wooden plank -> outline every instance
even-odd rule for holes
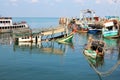
[[[57,33],[64,32],[65,30],[65,28],[63,27],[55,29],[54,29],[47,31],[42,31],[42,33],[40,34],[45,35],[51,35]]]

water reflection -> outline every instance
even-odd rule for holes
[[[103,38],[99,35],[94,35],[96,34],[92,35],[91,34],[89,35],[88,33],[87,38],[90,36],[91,36],[95,39],[102,40],[106,43],[105,55],[104,58],[98,59],[100,58],[95,59],[87,58],[87,60],[91,68],[95,71],[99,78],[101,80],[105,77],[109,76],[115,71],[117,71],[115,70],[119,68],[118,67],[120,64],[120,39],[111,39]]]
[[[11,45],[13,42],[12,34],[10,33],[3,33],[5,34],[0,34],[0,45]]]
[[[117,55],[118,55],[118,59],[119,59],[120,53],[120,39],[107,39],[105,38],[103,39],[106,44],[106,48],[107,46],[106,51],[106,55],[104,55],[108,58],[112,59]]]
[[[65,51],[66,53],[67,47],[65,46],[73,46],[72,43],[70,44],[65,45],[67,44],[62,44],[52,41],[48,41],[50,42],[45,42],[33,43],[27,42],[29,43],[21,42],[17,43],[19,44],[14,44],[14,51],[27,51],[31,53],[44,53],[51,54],[64,55]]]
[[[35,43],[22,43],[14,44],[13,47],[14,52],[23,53],[29,53],[33,54],[34,53],[40,54],[59,55],[63,55],[67,52],[69,52],[66,50],[70,50],[67,48],[70,47],[70,49],[75,48],[76,52],[75,50],[74,53],[82,52],[84,44],[87,42],[87,38],[91,35],[88,34],[77,34],[73,39],[73,43],[67,44],[62,44],[55,42],[49,42]],[[98,75],[100,80],[105,77],[108,76],[107,78],[110,78],[110,76],[114,77],[116,77],[113,75],[118,75],[119,73],[119,71],[118,67],[120,63],[120,40],[118,39],[113,40],[109,39],[106,39],[102,38],[110,48],[112,47],[113,49],[111,53],[110,50],[111,49],[106,50],[107,53],[105,54],[104,58],[101,58],[93,59],[93,61],[88,61],[90,65],[91,69],[93,69],[93,73],[95,70],[96,74],[97,75]],[[69,74],[65,72],[72,72],[72,70],[74,74],[75,75],[81,73],[79,70],[80,67],[79,66],[77,70],[77,67],[74,68],[72,67],[76,64],[79,65],[80,63],[79,62],[77,63],[77,60],[83,62],[84,62],[84,60],[81,56],[83,55],[79,54],[67,54],[66,61],[69,61],[64,63],[65,68],[65,69],[63,69],[64,67],[62,67],[62,71],[63,70],[67,70],[67,71],[64,72],[60,74],[62,75],[64,73],[69,75]],[[1,40],[0,46],[6,44],[6,45],[10,45],[13,44],[12,35],[8,34],[0,34],[0,42]],[[89,73],[87,73],[89,69],[88,64],[87,68],[86,66],[82,66],[80,65],[82,69],[83,68],[85,67],[86,68],[82,70],[83,73],[86,73],[82,76],[87,76],[85,75]],[[95,39],[101,39],[101,37],[96,35],[92,35]],[[20,61],[22,60],[18,60],[22,57],[17,57],[20,55],[16,55],[17,61]],[[54,66],[50,66],[56,69],[61,69]],[[49,62],[45,64],[49,67]],[[7,60],[6,57],[7,54],[5,54],[5,59]],[[29,57],[30,56],[26,57],[23,59],[29,58]],[[9,59],[5,62],[9,62],[10,59]],[[96,76],[93,74],[89,75],[92,76]],[[76,68],[76,71],[73,71],[74,69]],[[14,59],[13,63],[14,65],[14,61],[15,61]],[[54,58],[51,59],[55,60]],[[10,47],[6,48],[9,49],[9,48]],[[55,58],[57,57],[55,56],[54,56]],[[58,66],[58,64],[55,65]],[[45,67],[45,65],[42,66]],[[42,57],[44,56],[39,56]],[[35,63],[30,63],[33,64]],[[73,75],[72,73],[70,74]],[[96,80],[98,79],[93,79]],[[13,55],[15,54],[11,54]],[[16,56],[12,56],[14,57]],[[70,61],[71,59],[71,63]],[[17,62],[19,63],[21,62]],[[75,64],[73,64],[74,62]],[[69,69],[68,71],[67,69]],[[117,68],[117,72],[116,70]],[[112,75],[110,74],[114,74]],[[120,76],[116,76],[118,77]],[[8,35],[10,36],[7,36]],[[41,60],[42,62],[42,59]],[[76,60],[73,60],[74,59]]]
[[[117,45],[117,40],[119,43],[120,40],[118,39],[111,39],[103,38],[103,41],[106,43],[107,47],[116,47]]]
[[[67,43],[66,41],[64,44],[58,43],[54,41],[42,42],[37,43],[25,42],[20,42],[18,43],[14,42],[14,41],[12,33],[2,33],[4,34],[0,34],[0,45],[13,45],[13,51],[16,52],[16,51],[21,52],[22,50],[22,52],[37,53],[43,53],[54,54],[63,55],[66,51],[67,53],[67,46],[70,46],[73,50],[74,48],[73,43],[71,42]]]

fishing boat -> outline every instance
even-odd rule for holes
[[[102,36],[108,38],[118,38],[119,36],[119,28],[115,25],[113,21],[109,21],[104,23],[104,27],[102,29]]]
[[[73,39],[74,34],[71,34],[67,36],[56,40],[57,42],[62,43],[68,42],[72,42],[72,37]]]
[[[96,58],[97,54],[94,50],[85,50],[83,51],[84,55],[85,55],[92,58]]]
[[[89,28],[88,33],[93,34],[94,34],[98,33],[102,31],[102,28],[94,23],[90,23],[89,22],[88,27],[89,25],[88,30]]]
[[[23,29],[21,30],[28,29],[29,29],[29,27],[25,21],[24,21],[17,23],[13,23],[13,22],[11,17],[0,17],[0,33],[11,32],[15,31],[13,30]]]
[[[84,52],[84,56],[85,55],[92,58],[103,57],[104,55],[104,47],[98,47],[100,46],[97,47],[98,46],[91,46],[94,48],[89,49],[84,49],[83,54]],[[97,48],[95,50],[95,47]]]
[[[104,63],[104,57],[99,57],[93,58],[84,54],[84,55],[87,60],[89,64],[95,67],[99,67],[103,65]]]
[[[84,49],[83,52],[86,56],[88,56],[92,58],[101,57],[105,56],[104,55],[105,49],[104,51],[105,47],[105,43],[104,42],[100,40],[95,40],[91,38],[93,37],[89,37],[88,42],[88,43]]]
[[[96,29],[90,28],[88,29],[88,33],[93,34],[95,34],[101,32],[101,29],[98,29],[94,28]]]
[[[120,65],[120,61],[118,57],[114,58],[115,61],[115,59],[118,61],[115,62],[114,60],[113,66],[112,64],[111,67],[109,63],[108,65],[107,63],[105,64],[109,66],[107,69],[108,70],[105,70],[106,66],[104,66],[104,62],[106,62],[105,59],[105,57],[102,57],[92,58],[84,54],[83,54],[90,66],[97,74],[100,78],[102,77],[108,76],[114,72],[119,66]],[[113,61],[113,59],[111,59],[111,61],[107,59],[109,62]],[[113,57],[113,54],[112,55]],[[110,56],[110,55],[109,54],[109,56]],[[109,67],[110,67],[111,68],[109,68]],[[102,79],[100,79],[100,80],[101,80]]]
[[[76,24],[78,27],[77,32],[80,33],[87,33],[88,31],[88,25],[80,22],[76,22]]]

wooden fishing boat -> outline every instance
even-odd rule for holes
[[[74,34],[71,34],[67,36],[56,40],[57,42],[62,43],[68,42],[72,42],[72,37],[73,39]]]
[[[89,37],[88,42],[88,43],[84,49],[83,52],[86,56],[88,56],[92,58],[101,57],[105,56],[104,55],[105,49],[104,51],[105,47],[105,43],[104,42],[100,40],[95,40],[91,38],[93,37]]]
[[[110,38],[118,38],[119,36],[119,29],[116,25],[116,28],[113,21],[109,21],[109,22],[104,23],[104,28],[102,28],[102,33],[103,37]]]
[[[77,32],[80,33],[87,33],[88,31],[88,25],[80,22],[78,23],[76,23],[78,27]]]
[[[101,32],[102,29],[95,29],[89,28],[88,33],[93,34],[97,34],[95,33]]]
[[[84,54],[84,56],[89,64],[90,66],[98,74],[99,77],[104,77],[110,75],[111,73],[114,72],[119,66],[120,65],[120,60],[118,60],[114,63],[114,65],[110,66],[110,68],[107,69],[107,71],[102,69],[104,69],[104,66],[103,66],[105,61],[104,60],[106,59],[104,59],[105,57],[97,57],[97,58],[91,58],[91,57],[87,56]],[[107,60],[109,60],[107,59]],[[101,67],[99,68],[99,67]],[[113,54],[112,54],[113,55]],[[103,68],[102,68],[103,67]]]
[[[91,50],[85,50],[83,51],[84,55],[85,55],[92,58],[96,58],[97,57],[97,53],[95,51]]]
[[[85,55],[92,58],[103,57],[104,57],[104,51],[105,51],[103,47],[99,47],[102,49],[97,50],[98,48],[96,50],[88,49],[84,49],[83,54],[84,52],[84,56]],[[100,50],[101,50],[101,51],[100,52]]]
[[[98,67],[103,65],[104,63],[104,57],[99,57],[97,56],[96,58],[90,57],[92,56],[87,56],[85,53],[84,55],[90,65],[94,67]]]
[[[81,28],[76,31],[79,33],[87,33],[88,32],[88,28]]]

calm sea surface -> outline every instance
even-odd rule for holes
[[[44,42],[36,44],[22,43],[21,43],[17,45],[12,41],[12,34],[0,34],[0,80],[119,80],[120,78],[120,65],[119,67],[120,61],[120,40],[118,39],[107,39],[101,38],[101,35],[95,34],[93,34],[95,35],[83,33],[85,34],[79,33],[81,34],[76,33],[73,38],[73,43],[69,44],[60,44],[56,42]],[[101,39],[105,41],[107,45],[108,48],[104,57],[104,59],[98,60],[91,63],[89,63],[89,62],[83,54],[83,49],[85,45],[87,42],[88,37],[92,35],[95,39]],[[28,17],[23,18],[25,17],[21,18],[13,18],[13,22],[25,21],[28,23],[31,28],[38,28],[54,26],[58,25],[58,18],[40,18]]]

